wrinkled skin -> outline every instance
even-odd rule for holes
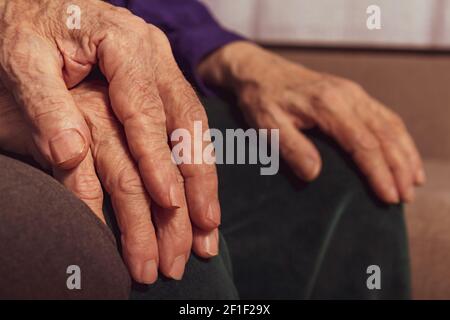
[[[315,72],[297,64],[288,61],[248,42],[236,42],[228,45],[212,54],[200,64],[198,71],[205,81],[215,86],[228,87],[238,95],[240,106],[248,121],[253,125],[260,128],[280,128],[280,153],[299,177],[308,181],[312,180],[320,174],[321,164],[320,155],[312,143],[300,131],[316,126],[338,141],[342,148],[351,154],[354,160],[366,177],[376,194],[385,202],[393,203],[413,201],[415,186],[424,183],[425,175],[419,154],[400,117],[369,95],[357,84],[349,80],[326,74]]]
[[[217,228],[220,223],[220,207],[218,199],[216,170],[214,165],[175,165],[171,158],[171,147],[168,143],[168,136],[176,127],[193,131],[193,121],[203,121],[203,129],[208,127],[206,115],[197,97],[177,66],[166,37],[160,30],[128,12],[97,0],[78,0],[76,4],[81,8],[81,30],[70,30],[66,25],[66,11],[71,1],[27,0],[1,0],[0,8],[0,78],[5,88],[15,96],[7,102],[8,113],[3,112],[2,121],[20,110],[22,130],[6,125],[0,126],[3,137],[11,135],[23,138],[26,131],[30,142],[17,145],[18,140],[1,139],[4,148],[33,154],[43,165],[51,166],[59,179],[82,199],[100,216],[101,198],[99,183],[94,170],[98,170],[100,178],[113,198],[121,228],[125,258],[135,281],[152,284],[156,279],[158,266],[163,275],[180,280],[192,246],[199,255],[206,257],[215,256],[218,250]],[[70,91],[87,76],[97,64],[109,84],[107,94],[99,94],[98,90],[85,85]],[[155,217],[153,223],[150,218],[150,209]]]
[[[70,92],[89,128],[92,140],[91,147],[84,160],[75,169],[69,170],[54,169],[54,176],[86,203],[100,219],[104,221],[102,212],[103,196],[101,183],[111,197],[116,215],[122,234],[124,257],[134,277],[144,282],[153,282],[155,274],[149,272],[142,274],[141,261],[154,260],[159,261],[162,272],[170,276],[170,258],[178,254],[177,250],[188,257],[192,240],[190,223],[180,223],[187,215],[187,207],[182,207],[175,210],[167,210],[151,203],[138,169],[127,145],[123,128],[114,115],[109,104],[106,84],[100,81],[91,81],[74,88]],[[0,87],[0,149],[25,155],[34,155],[37,161],[42,161],[31,137],[31,130],[11,95],[5,89]],[[211,233],[217,243],[218,232],[216,227],[212,232],[205,232],[194,226],[193,248],[198,254],[206,258],[217,254],[216,248],[210,244],[209,236]]]

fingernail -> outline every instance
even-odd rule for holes
[[[181,255],[174,259],[169,274],[170,277],[176,280],[181,280],[183,276],[185,268],[186,260],[186,259],[185,255]]]
[[[417,183],[422,184],[424,184],[426,180],[426,176],[424,171],[423,169],[419,169],[418,173],[417,171],[416,179]]]
[[[74,129],[69,129],[61,132],[50,141],[50,149],[53,159],[57,164],[61,164],[77,157],[83,152],[86,143],[84,139],[78,131]]]
[[[215,226],[219,226],[221,221],[220,216],[220,205],[218,201],[214,201],[209,204],[209,205],[207,213],[207,219],[209,219]]]
[[[304,160],[304,170],[306,171],[307,179],[311,179],[315,178],[318,174],[319,168],[320,170],[319,162],[316,158],[308,156],[306,156]]]
[[[145,262],[142,269],[141,277],[142,281],[146,284],[152,284],[157,280],[158,276],[157,265],[155,260],[151,260],[146,262]]]
[[[179,190],[181,188],[175,184],[173,184],[170,188],[169,192],[170,202],[171,205],[173,209],[181,208],[183,201],[182,197],[184,197]]]
[[[397,189],[394,187],[390,187],[388,191],[388,193],[389,201],[393,203],[399,203],[400,199],[399,200],[399,195]]]
[[[218,245],[218,229],[214,229],[210,234],[206,235],[203,239],[203,244],[205,252],[211,257],[218,255],[219,250]]]

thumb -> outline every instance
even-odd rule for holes
[[[77,108],[72,96],[69,92],[64,81],[62,71],[63,63],[56,49],[44,39],[36,36],[31,37],[19,38],[18,43],[7,55],[6,64],[2,77],[6,85],[11,88],[16,99],[31,127],[31,131],[35,144],[46,160],[54,167],[65,169],[71,169],[78,165],[85,157],[89,149],[90,139],[89,129],[83,117]]]

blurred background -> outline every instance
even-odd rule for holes
[[[245,35],[284,57],[316,70],[334,74],[351,79],[361,84],[369,93],[401,115],[414,138],[424,159],[428,180],[425,186],[419,189],[414,203],[406,206],[406,218],[409,235],[413,297],[417,299],[450,299],[450,0],[247,0],[234,1],[220,0],[202,0],[225,27]],[[369,5],[377,5],[381,10],[381,29],[371,30],[367,28],[366,21],[369,15],[366,11]]]
[[[450,0],[319,0],[243,0],[237,1],[215,0],[202,0],[211,10],[223,25],[231,29],[236,30],[252,39],[265,44],[290,45],[351,46],[415,48],[429,48],[450,49]],[[367,29],[366,24],[367,15],[365,10],[371,5],[377,5],[381,8],[382,29],[375,31]]]

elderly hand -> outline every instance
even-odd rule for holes
[[[203,129],[208,127],[205,112],[194,92],[182,75],[173,57],[168,40],[161,31],[126,11],[97,0],[79,0],[75,2],[81,11],[81,28],[72,30],[66,26],[70,2],[43,0],[2,0],[0,5],[0,77],[3,83],[13,94],[22,112],[33,141],[35,157],[57,169],[72,169],[76,172],[85,169],[76,167],[87,156],[82,166],[88,166],[90,149],[95,157],[99,144],[111,147],[107,140],[91,141],[92,118],[87,125],[83,111],[77,108],[74,98],[67,88],[74,86],[87,76],[97,62],[110,85],[108,95],[115,116],[123,127],[125,140],[121,142],[123,148],[128,147],[127,160],[116,164],[117,179],[108,180],[111,185],[124,186],[122,193],[130,195],[141,187],[129,188],[136,183],[136,169],[157,211],[164,211],[157,217],[169,225],[158,233],[163,237],[171,237],[178,245],[160,244],[160,265],[162,272],[174,278],[180,278],[191,247],[191,232],[187,225],[189,221],[188,212],[198,234],[202,233],[203,249],[201,255],[211,256],[217,253],[217,228],[220,223],[220,213],[215,166],[206,164],[183,164],[176,166],[171,158],[171,147],[168,143],[168,135],[177,128],[184,128],[193,133],[195,120],[202,121]],[[149,255],[156,259],[156,252],[150,244],[153,232],[145,213],[146,208],[138,208],[135,201],[125,211],[131,216],[122,220],[125,246],[130,253],[127,260],[132,267],[135,279],[145,282],[153,282],[155,273],[149,276],[153,263]],[[116,205],[124,208],[129,204],[116,200]],[[137,195],[143,206],[147,206],[139,191]],[[128,169],[120,171],[120,164],[126,164]],[[131,163],[137,163],[136,168],[131,169]],[[104,166],[108,172],[114,166]],[[139,220],[132,224],[129,219]],[[133,174],[130,179],[127,170]],[[16,141],[5,141],[10,144]]]
[[[171,160],[170,148],[167,142],[167,133],[183,126],[192,132],[194,120],[202,121],[207,129],[206,115],[194,92],[184,78],[173,57],[168,40],[160,30],[128,12],[100,1],[88,0],[77,0],[81,13],[81,30],[70,30],[66,25],[68,2],[39,0],[5,0],[0,3],[0,74],[2,81],[13,93],[28,121],[36,144],[43,157],[55,167],[72,168],[83,159],[89,147],[89,129],[66,87],[71,87],[80,82],[97,62],[109,83],[109,95],[114,113],[124,127],[128,145],[133,157],[137,162],[146,187],[153,200],[165,209],[183,206],[185,193],[178,169]],[[206,187],[217,178],[212,166],[180,166],[181,174],[187,180],[185,186],[196,190],[186,190],[189,202],[199,190],[203,190],[203,199],[192,200],[189,206],[201,211],[192,215],[210,216],[201,224],[210,227],[218,224],[220,215],[214,187],[210,193]]]
[[[228,45],[209,56],[201,63],[198,70],[202,78],[213,85],[230,87],[238,95],[241,107],[247,119],[251,124],[261,128],[280,128],[280,150],[282,155],[297,175],[306,180],[312,180],[319,174],[321,167],[320,155],[314,146],[299,130],[317,126],[326,133],[336,139],[345,150],[350,153],[362,172],[366,175],[376,194],[383,200],[390,203],[414,200],[414,186],[425,182],[425,176],[420,157],[416,148],[401,119],[394,113],[369,95],[357,84],[348,80],[310,70],[286,60],[250,43],[244,42],[236,42]]]
[[[108,102],[107,87],[101,82],[90,82],[81,84],[70,92],[83,117],[87,122],[92,141],[90,150],[79,166],[71,170],[54,169],[54,176],[78,197],[86,203],[100,219],[104,221],[102,210],[103,194],[99,179],[111,197],[114,209],[122,235],[122,244],[124,257],[134,279],[139,282],[151,284],[156,280],[158,264],[162,273],[171,278],[178,279],[182,277],[185,264],[189,257],[192,243],[192,230],[186,206],[182,205],[179,209],[166,210],[152,203],[145,189],[141,176],[127,145],[122,128],[113,114]],[[39,161],[43,161],[31,137],[32,133],[13,98],[5,89],[0,86],[0,148],[25,155],[32,154]],[[218,233],[217,227],[208,231],[194,226],[193,249],[199,255],[206,258],[217,255]],[[217,188],[212,179],[208,187]],[[152,141],[143,135],[140,140]],[[198,221],[199,217],[192,216],[193,222]],[[201,192],[194,188],[192,192]],[[194,206],[203,204],[194,202]]]

